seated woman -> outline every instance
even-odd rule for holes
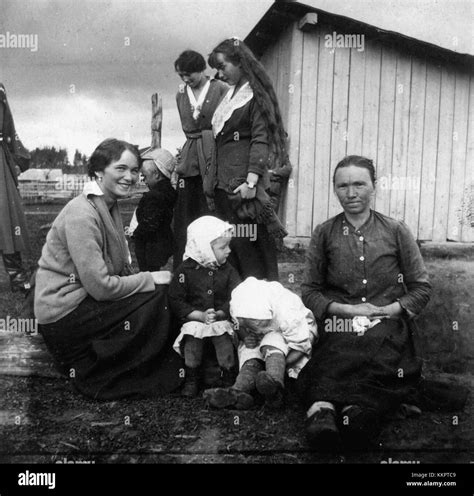
[[[302,298],[306,307],[313,311],[321,329],[319,345],[313,350],[312,357],[299,376],[297,385],[307,411],[306,432],[309,442],[320,448],[338,447],[342,441],[360,446],[376,439],[382,416],[404,403],[420,382],[421,360],[415,356],[408,322],[422,310],[430,299],[431,288],[419,248],[405,223],[371,210],[370,205],[375,189],[375,170],[371,160],[358,156],[348,156],[337,165],[333,179],[334,189],[344,211],[315,228],[307,256],[306,278],[302,286]]]
[[[166,285],[172,280],[169,272],[141,272],[134,275],[129,265],[131,261],[117,200],[129,197],[131,186],[137,182],[141,163],[138,149],[129,143],[108,138],[98,146],[89,160],[89,176],[95,180],[86,184],[83,193],[68,203],[55,220],[48,234],[42,252],[36,277],[35,298],[35,315],[46,344],[59,366],[72,379],[75,386],[84,395],[97,399],[113,399],[137,395],[141,396],[164,395],[179,386],[181,361],[171,346],[174,338],[171,334]]]

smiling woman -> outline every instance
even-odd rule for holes
[[[81,393],[97,399],[112,399],[136,395],[162,395],[176,388],[180,382],[179,371],[181,364],[179,357],[171,349],[170,319],[165,285],[171,281],[170,272],[142,272],[134,274],[130,266],[130,257],[117,200],[128,196],[130,188],[137,181],[141,161],[136,147],[124,141],[109,139],[101,143],[92,154],[89,165],[89,176],[96,179],[87,184],[82,195],[69,202],[54,221],[43,248],[36,277],[35,300],[35,315],[46,344],[61,370],[67,374]]]

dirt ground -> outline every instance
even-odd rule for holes
[[[379,446],[371,451],[356,451],[330,455],[314,452],[307,445],[304,436],[304,415],[290,386],[283,412],[271,412],[261,405],[250,411],[217,411],[208,409],[202,399],[188,400],[173,395],[163,399],[96,402],[85,399],[74,392],[67,380],[38,377],[10,377],[0,376],[0,463],[25,462],[60,463],[365,463],[468,463],[473,460],[473,431],[474,405],[471,393],[464,411],[448,413],[423,412],[419,418],[389,420],[382,433]],[[428,256],[426,263],[435,290],[431,301],[420,323],[418,346],[425,363],[425,375],[468,386],[472,391],[474,384],[474,352],[472,296],[474,292],[474,263],[472,259]],[[52,221],[61,205],[27,207],[33,252],[27,263],[34,267],[47,231],[41,227]],[[280,255],[281,282],[297,293],[302,279],[304,253],[285,249]],[[0,316],[19,316],[22,301],[8,291],[6,275],[0,266]],[[132,205],[125,205],[125,222],[130,217]]]

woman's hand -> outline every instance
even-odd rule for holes
[[[170,271],[152,271],[151,274],[153,278],[155,285],[168,284],[171,282],[173,275]]]
[[[328,311],[330,314],[345,318],[352,318],[356,316],[365,316],[369,318],[373,318],[387,315],[383,307],[378,307],[369,303],[363,303],[354,305],[337,303],[338,302],[332,302],[328,307]]]
[[[239,192],[243,200],[250,200],[256,197],[256,186],[253,188],[249,188],[247,182],[243,183],[232,192],[235,194]]]

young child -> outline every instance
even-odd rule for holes
[[[141,171],[145,178],[149,191],[143,194],[136,211],[136,216],[138,224],[133,233],[135,251],[140,271],[158,271],[166,264],[174,249],[173,234],[171,228],[174,205],[176,201],[176,192],[173,188],[170,181],[171,175],[175,167],[175,160],[172,154],[164,149],[149,149],[142,154],[143,163]]]
[[[180,355],[184,355],[186,370],[185,382],[181,394],[187,397],[196,397],[199,391],[203,358],[204,340],[209,339],[214,346],[218,363],[221,369],[222,384],[230,387],[235,377],[234,370],[235,357],[233,341],[233,326],[229,319],[229,304],[231,293],[240,282],[240,278],[236,270],[226,261],[230,251],[229,245],[233,231],[231,225],[212,216],[204,216],[197,219],[188,226],[186,246],[182,264],[176,270],[169,289],[169,300],[172,311],[180,318],[182,323],[181,331],[174,344],[174,348]]]
[[[232,292],[230,307],[231,318],[239,324],[236,332],[241,340],[238,350],[240,370],[234,386],[227,388],[216,388],[206,390],[203,395],[210,405],[217,408],[232,407],[238,409],[249,409],[253,404],[252,393],[256,390],[265,397],[266,402],[270,407],[277,408],[282,407],[285,369],[290,378],[296,378],[310,356],[313,343],[317,336],[317,329],[312,312],[304,306],[300,298],[277,282],[271,282],[249,277]]]

